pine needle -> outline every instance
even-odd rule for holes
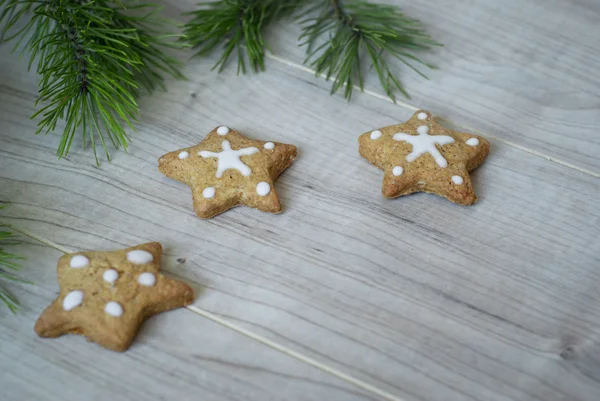
[[[0,231],[0,284],[0,301],[4,302],[7,307],[14,313],[18,312],[19,304],[18,300],[4,287],[7,281],[28,283],[24,280],[15,275],[15,273],[22,268],[16,261],[25,259],[23,257],[9,253],[3,249],[7,246],[20,245],[21,243],[16,235],[9,231],[4,231],[3,229],[8,228],[8,226],[0,223],[0,227],[3,231]]]
[[[306,48],[306,58],[304,62],[315,70],[317,74],[332,80],[331,95],[343,88],[345,97],[350,100],[355,85],[364,90],[365,64],[370,64],[370,68],[374,69],[386,94],[395,101],[395,92],[399,90],[404,96],[410,97],[387,61],[390,57],[397,59],[420,75],[426,77],[414,64],[420,64],[434,69],[412,53],[440,45],[425,33],[419,21],[407,17],[397,7],[359,0],[222,0],[211,2],[203,2],[198,5],[199,9],[188,13],[193,18],[183,27],[186,39],[197,51],[195,56],[205,56],[220,48],[222,53],[213,68],[220,72],[225,68],[230,57],[237,57],[238,73],[246,73],[246,63],[243,56],[245,47],[247,57],[254,72],[264,71],[265,50],[269,49],[262,34],[270,24],[283,17],[295,14],[304,28],[299,39]]]
[[[184,26],[185,40],[197,50],[195,56],[199,57],[208,55],[214,50],[220,47],[223,52],[213,68],[220,72],[224,69],[232,56],[237,58],[237,68],[238,74],[246,72],[246,62],[243,55],[245,47],[249,63],[254,72],[264,71],[265,52],[268,47],[263,35],[264,31],[272,22],[291,15],[303,5],[307,4],[309,0],[225,0],[213,2],[203,2],[198,4],[199,9],[183,14],[193,16]]]
[[[165,75],[183,78],[178,60],[166,54],[164,50],[185,47],[179,40],[180,35],[169,35],[165,30],[165,20],[156,16],[161,7],[127,0],[116,1],[40,0],[0,0],[0,42],[18,38],[15,49],[24,41],[23,51],[30,54],[30,68],[37,62],[37,71],[40,76],[39,92],[36,104],[43,105],[31,118],[40,118],[36,134],[54,132],[60,124],[65,124],[57,152],[59,159],[67,155],[77,134],[81,134],[84,147],[91,143],[97,164],[99,163],[96,147],[99,140],[106,157],[110,160],[108,141],[116,148],[127,148],[130,140],[125,127],[134,130],[134,124],[138,121],[139,109],[136,99],[142,88],[150,92],[163,85]],[[32,17],[21,29],[15,30],[18,21],[26,15]]]
[[[363,59],[368,60],[378,76],[380,83],[386,94],[394,101],[396,100],[394,92],[399,90],[405,97],[410,97],[386,60],[391,56],[401,61],[422,76],[424,76],[412,63],[417,63],[433,68],[416,57],[412,52],[425,50],[440,45],[425,33],[420,22],[404,15],[396,6],[379,4],[361,0],[329,0],[319,2],[305,13],[301,21],[303,32],[300,38],[307,47],[307,56],[305,62],[319,74],[333,80],[331,94],[335,93],[343,87],[345,97],[350,100],[355,84],[364,89],[364,76]],[[324,42],[317,46],[320,41]]]

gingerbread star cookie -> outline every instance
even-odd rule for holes
[[[155,314],[190,304],[193,300],[193,290],[182,282],[168,278],[159,273],[162,247],[158,241],[112,252],[82,252],[63,255],[58,262],[57,270],[60,293],[57,299],[41,314],[35,325],[35,332],[42,337],[58,337],[64,334],[80,334],[108,349],[116,351],[124,351],[130,346],[140,326],[144,320]]]
[[[472,205],[477,199],[468,173],[478,167],[485,159],[489,152],[489,142],[483,138],[478,136],[454,131],[444,127],[437,123],[429,112],[420,109],[405,123],[382,128],[362,134],[359,138],[359,152],[366,160],[385,171],[382,192],[385,197],[392,198],[417,192],[426,192],[438,194],[459,205]]]
[[[280,213],[282,209],[273,185],[274,180],[288,167],[296,157],[297,151],[295,146],[281,143],[253,140],[236,131],[224,126],[220,126],[211,132],[197,145],[168,153],[159,158],[159,170],[167,176],[191,186],[194,208],[200,218],[209,218],[242,204],[267,212]]]

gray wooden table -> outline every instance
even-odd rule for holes
[[[38,79],[4,46],[0,47],[0,202],[8,204],[0,218],[30,236],[18,251],[27,255],[22,274],[35,284],[11,286],[24,305],[17,317],[0,308],[0,386],[3,400],[97,400],[168,399],[191,400],[483,400],[591,400],[600,400],[600,96],[600,3],[595,0],[561,1],[538,0],[480,1],[420,0],[400,3],[408,14],[422,19],[445,46],[425,56],[440,68],[429,73],[429,82],[402,68],[403,80],[414,99],[396,105],[384,99],[373,76],[369,76],[366,93],[358,93],[349,104],[340,96],[329,96],[329,84],[301,66],[303,50],[296,47],[297,27],[286,25],[273,30],[270,39],[275,55],[268,60],[268,73],[236,77],[232,67],[219,76],[208,71],[215,59],[189,61],[186,68],[187,82],[168,82],[169,91],[141,99],[142,118],[129,153],[114,153],[114,162],[95,166],[89,151],[75,147],[66,160],[54,157],[59,136],[34,137],[35,122],[30,120]],[[156,240],[165,245],[164,270],[189,282],[198,291],[194,305],[148,320],[130,351],[117,355],[74,335],[43,341],[32,330],[36,317],[57,293],[55,264],[62,251],[118,248]],[[474,207],[459,207],[437,196],[420,194],[388,201],[380,196],[382,173],[359,157],[356,140],[359,133],[407,119],[416,108],[424,108],[491,140],[490,158],[472,175],[480,200]],[[300,156],[275,184],[285,210],[282,215],[267,215],[249,208],[238,208],[205,222],[195,217],[188,188],[161,175],[156,168],[160,154],[199,142],[212,128],[225,123],[253,137],[297,144]],[[190,9],[190,2],[175,2],[169,13]]]

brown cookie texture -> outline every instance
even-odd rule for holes
[[[193,204],[197,215],[202,218],[210,218],[239,205],[249,206],[265,212],[280,213],[282,208],[273,184],[278,176],[291,165],[297,154],[296,146],[275,142],[268,142],[251,139],[223,125],[212,130],[199,144],[167,153],[159,158],[159,171],[171,178],[187,184],[192,190]]]
[[[425,192],[438,194],[459,205],[472,205],[477,199],[468,173],[478,167],[486,158],[489,152],[489,141],[479,136],[458,132],[444,127],[435,121],[431,113],[420,109],[405,123],[389,126],[364,133],[358,138],[360,155],[384,171],[382,193],[385,197],[392,198],[417,192]]]
[[[63,255],[58,261],[57,270],[60,293],[58,297],[38,318],[34,328],[39,337],[57,337],[67,334],[77,334],[82,335],[108,349],[121,352],[127,350],[135,337],[142,322],[151,316],[162,312],[190,304],[194,300],[193,290],[183,282],[169,278],[159,273],[162,247],[157,241],[111,252],[81,252]]]

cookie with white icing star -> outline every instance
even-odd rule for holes
[[[56,300],[41,314],[35,325],[35,332],[42,337],[58,337],[65,334],[80,334],[108,349],[116,351],[125,351],[131,344],[144,320],[155,314],[190,304],[193,300],[193,290],[183,282],[169,278],[159,273],[162,248],[160,243],[154,242],[112,252],[82,252],[63,255],[58,262],[57,270],[60,292]]]
[[[364,133],[359,138],[359,152],[367,160],[384,171],[382,192],[385,197],[392,198],[416,192],[426,192],[438,194],[459,205],[472,205],[477,199],[468,173],[478,167],[486,158],[489,152],[489,142],[481,137],[448,129],[437,123],[429,112],[419,109],[408,122],[378,129]]]
[[[192,189],[193,204],[197,215],[202,218],[210,218],[239,205],[246,205],[269,213],[279,213],[283,210],[273,184],[275,180],[295,159],[297,151],[295,146],[281,143],[253,140],[236,131],[224,126],[220,126],[211,132],[197,145],[165,154],[159,158],[159,170],[165,175],[188,185]]]

